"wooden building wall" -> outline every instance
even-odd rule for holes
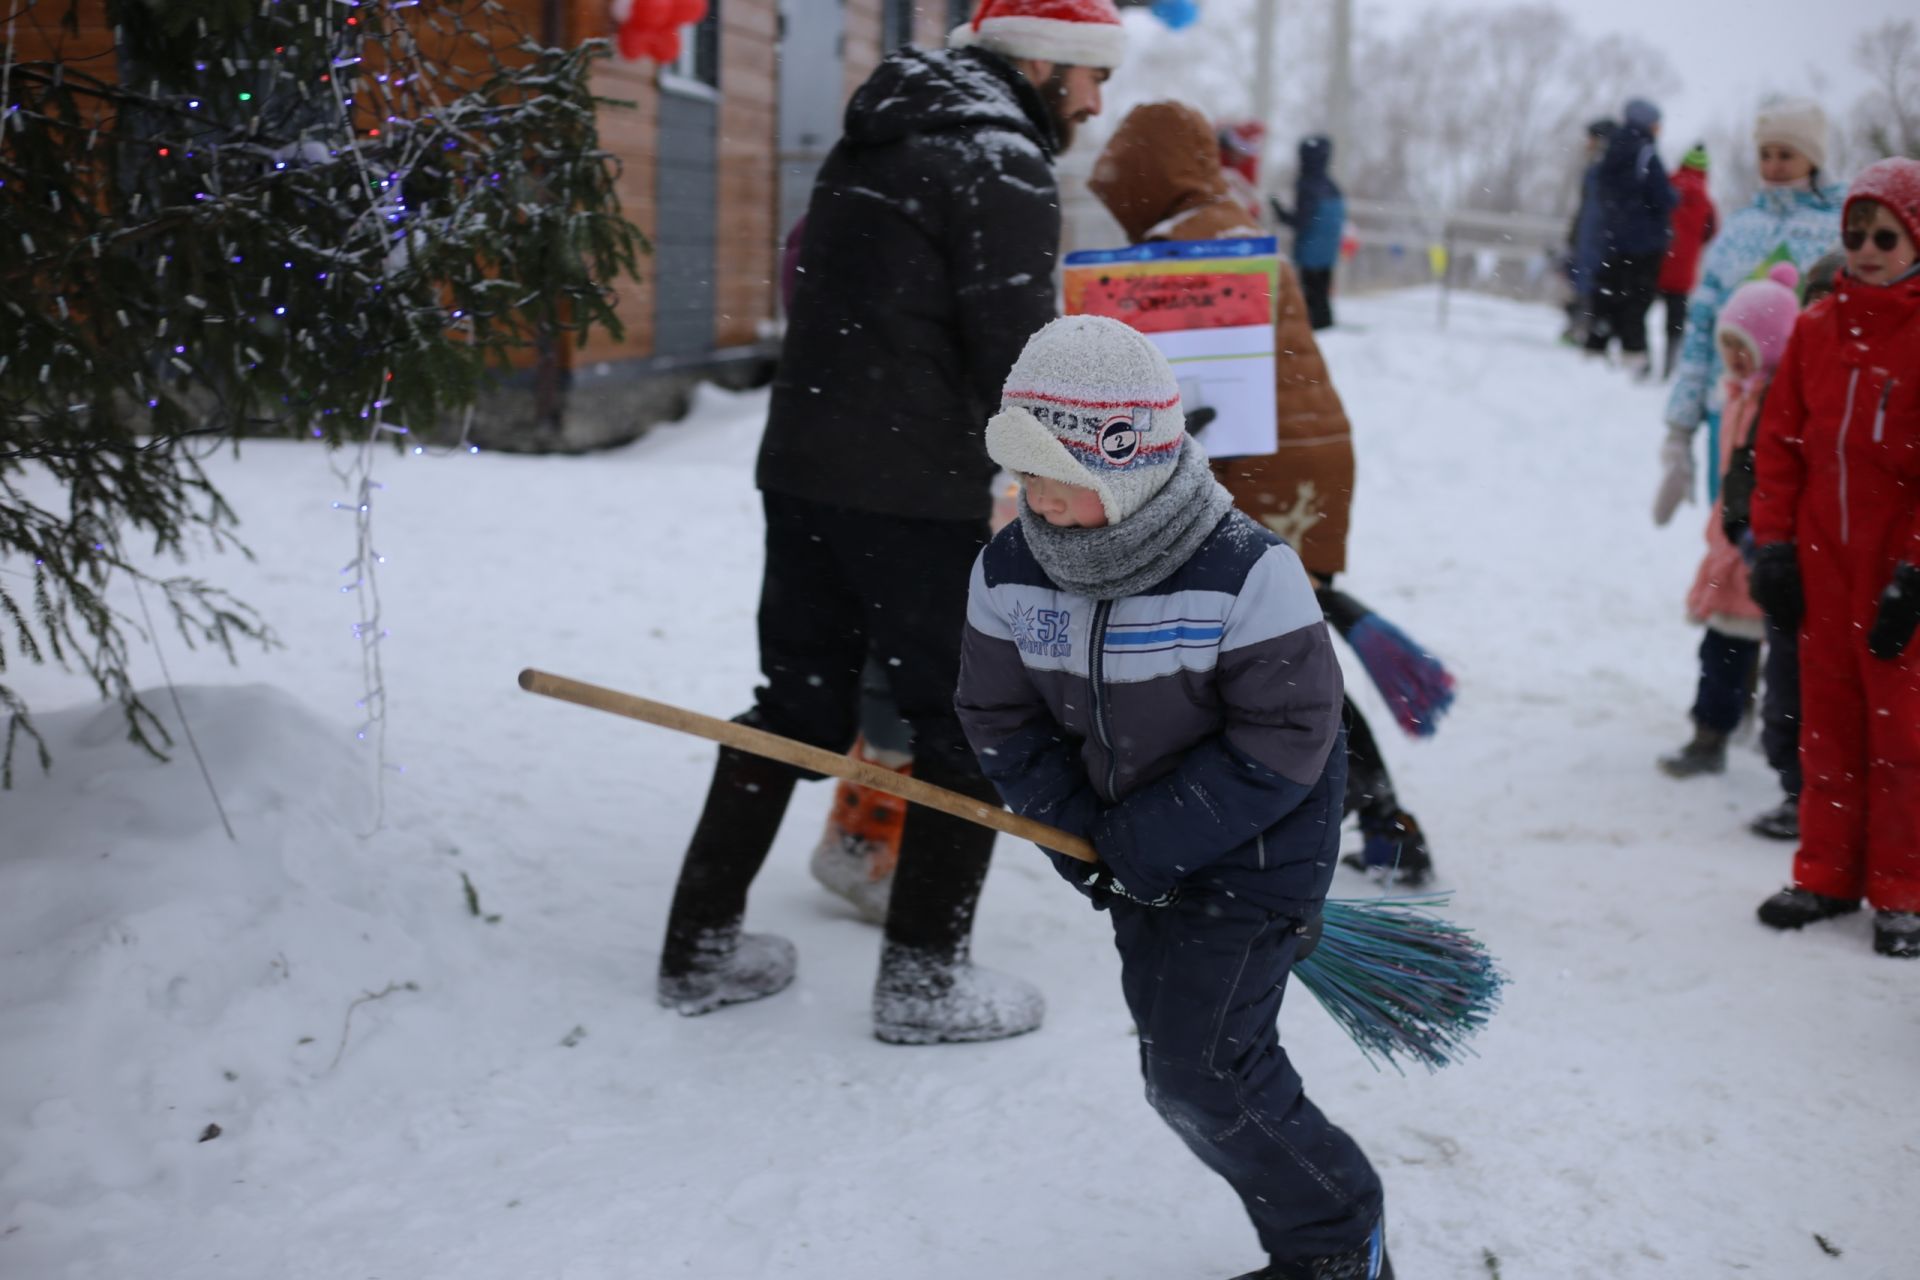
[[[776,224],[776,130],[779,20],[777,0],[722,0],[718,205],[720,214],[713,342],[719,348],[747,346],[759,340],[775,312],[780,229]]]
[[[711,203],[718,212],[713,235],[713,271],[700,273],[711,292],[708,331],[700,335],[714,348],[736,348],[760,342],[776,312],[778,244],[776,172],[779,0],[719,0],[721,26],[719,84],[714,138],[717,184]],[[622,163],[617,188],[626,216],[657,244],[661,233],[661,92],[655,63],[611,58],[595,66],[593,92],[633,105],[601,109],[601,144]],[[115,78],[116,60],[105,0],[81,0],[77,34],[61,28],[67,0],[25,0],[15,26],[15,58],[21,62],[56,58],[108,80]],[[642,258],[640,280],[619,282],[617,308],[627,331],[617,343],[599,331],[585,348],[565,347],[560,357],[569,367],[653,356],[657,349],[659,306],[656,259]],[[548,0],[504,0],[507,19],[536,37],[557,12],[561,38],[570,42],[613,35],[606,0],[562,0],[550,10]],[[848,94],[869,73],[880,57],[880,0],[848,0],[848,56],[844,69]],[[515,363],[532,365],[533,351]]]
[[[635,104],[631,107],[602,107],[598,122],[602,147],[620,159],[621,167],[616,186],[624,214],[652,241],[658,232],[655,161],[659,127],[659,97],[656,68],[650,61],[628,62],[614,57],[597,64],[592,77],[592,90],[602,97]],[[629,278],[616,284],[616,309],[626,330],[622,339],[615,342],[604,330],[596,330],[584,348],[569,345],[567,358],[573,366],[651,354],[654,348],[655,285],[651,257],[642,257],[639,282]],[[584,39],[612,33],[604,5],[586,0],[576,7],[574,38]]]

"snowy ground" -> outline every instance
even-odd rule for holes
[[[1261,1260],[1237,1204],[1145,1107],[1106,922],[1060,886],[1030,847],[1004,840],[980,916],[978,955],[1045,985],[1051,1012],[1041,1033],[1002,1045],[900,1049],[871,1040],[866,1007],[878,937],[806,876],[828,792],[804,788],[754,896],[752,920],[797,940],[802,976],[783,997],[691,1021],[655,1008],[650,987],[666,901],[711,759],[701,743],[518,692],[527,664],[731,715],[750,689],[760,526],[749,471],[765,397],[704,394],[694,417],[619,453],[588,458],[396,457],[380,463],[392,760],[386,827],[371,837],[352,604],[336,588],[353,536],[325,458],[307,447],[255,446],[214,466],[260,559],[203,566],[269,615],[287,647],[239,666],[167,649],[239,842],[227,842],[191,759],[152,764],[71,676],[13,669],[57,756],[0,801],[0,1277],[359,1280],[665,1277],[1224,1278]],[[1445,656],[1461,680],[1458,707],[1432,743],[1387,743],[1405,797],[1429,828],[1455,915],[1480,930],[1514,980],[1478,1057],[1435,1076],[1376,1074],[1302,992],[1288,1002],[1284,1034],[1319,1104],[1355,1132],[1383,1171],[1396,1267],[1408,1279],[1907,1276],[1919,1161],[1920,968],[1871,955],[1865,916],[1782,937],[1759,928],[1751,909],[1786,876],[1789,852],[1741,829],[1776,793],[1756,748],[1739,749],[1726,778],[1676,784],[1651,767],[1684,733],[1696,638],[1679,613],[1700,545],[1698,507],[1662,532],[1648,522],[1661,396],[1554,344],[1550,311],[1463,297],[1441,333],[1431,292],[1348,300],[1326,349],[1359,431],[1361,479],[1349,586]]]

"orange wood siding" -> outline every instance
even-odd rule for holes
[[[752,344],[760,338],[762,324],[774,316],[780,228],[776,227],[777,186],[776,182],[777,52],[779,25],[777,0],[724,0],[721,9],[719,150],[717,207],[720,213],[715,284],[715,345],[722,348]]]
[[[591,86],[596,95],[635,104],[631,107],[601,107],[598,122],[601,147],[617,159],[621,166],[616,186],[624,215],[651,239],[658,230],[655,163],[658,145],[658,93],[655,64],[647,60],[628,62],[615,57],[596,64]],[[596,330],[584,348],[569,346],[571,366],[650,355],[654,347],[654,309],[652,257],[643,254],[639,264],[640,281],[627,278],[615,283],[617,311],[625,327],[624,338],[616,342],[603,330]],[[611,32],[600,5],[588,3],[580,8],[600,13],[598,25],[582,24],[573,34],[582,40]]]

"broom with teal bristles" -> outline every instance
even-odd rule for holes
[[[1300,980],[1370,1060],[1395,1065],[1406,1058],[1435,1070],[1470,1052],[1467,1043],[1491,1016],[1504,981],[1482,944],[1465,929],[1442,920],[1430,909],[1445,902],[1445,895],[1385,900],[1326,902],[1318,945],[1293,967]],[[519,674],[519,685],[528,691],[688,733],[807,770],[844,779],[1014,835],[1087,863],[1099,861],[1091,843],[1058,829],[870,763],[747,726],[529,668]]]
[[[1473,1052],[1467,1042],[1484,1026],[1498,1003],[1505,979],[1482,944],[1468,930],[1440,918],[1433,909],[1445,904],[1448,894],[1374,900],[1330,900],[1325,904],[1320,945],[1294,969],[1304,986],[1346,1031],[1368,1060],[1399,1067],[1403,1057],[1435,1070]]]

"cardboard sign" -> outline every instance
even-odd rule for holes
[[[1112,250],[1071,253],[1063,265],[1066,313],[1101,315],[1126,322],[1149,337],[1168,359],[1181,386],[1183,411],[1190,416],[1200,407],[1215,409],[1215,419],[1196,434],[1210,455],[1221,458],[1273,452],[1277,446],[1274,339],[1278,263],[1276,240],[1267,237],[1212,241],[1159,242]]]

